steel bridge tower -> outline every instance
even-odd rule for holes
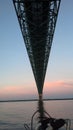
[[[61,0],[13,0],[13,2],[16,12],[17,16],[20,26],[24,41],[24,43],[25,43],[29,58],[32,68],[36,83],[38,90],[39,95],[41,95],[43,91],[43,88],[45,76],[48,62],[51,48],[54,34],[57,18],[59,10]]]

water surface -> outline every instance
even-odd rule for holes
[[[29,126],[30,128],[31,118],[33,114],[37,109],[38,106],[36,105],[38,104],[37,101],[28,101],[26,102],[1,102],[0,105],[0,130],[24,130],[24,123],[27,123]],[[73,100],[68,100],[70,101],[66,100],[67,101],[63,100],[58,100],[60,101],[44,101],[45,110],[49,113],[52,117],[57,118],[71,119],[71,124],[72,124],[71,126],[72,130],[73,130]]]

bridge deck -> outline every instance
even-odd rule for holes
[[[27,50],[30,61],[34,75],[38,90],[38,93],[41,94],[43,90],[43,86],[46,72],[48,61],[52,44],[53,37],[55,29],[58,13],[61,0],[13,0],[14,5],[18,19],[22,33]]]

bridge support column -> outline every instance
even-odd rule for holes
[[[43,94],[39,94],[39,100],[42,100],[43,96]]]

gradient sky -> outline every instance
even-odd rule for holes
[[[27,99],[34,98],[38,97],[38,94],[37,89],[32,71],[29,61],[27,53],[23,39],[20,29],[16,14],[13,5],[12,0],[0,0],[0,100],[11,99]],[[43,96],[46,98],[66,98],[73,97],[73,0],[62,0],[57,21],[55,32],[53,40],[52,47],[48,64],[45,80],[43,91]]]

